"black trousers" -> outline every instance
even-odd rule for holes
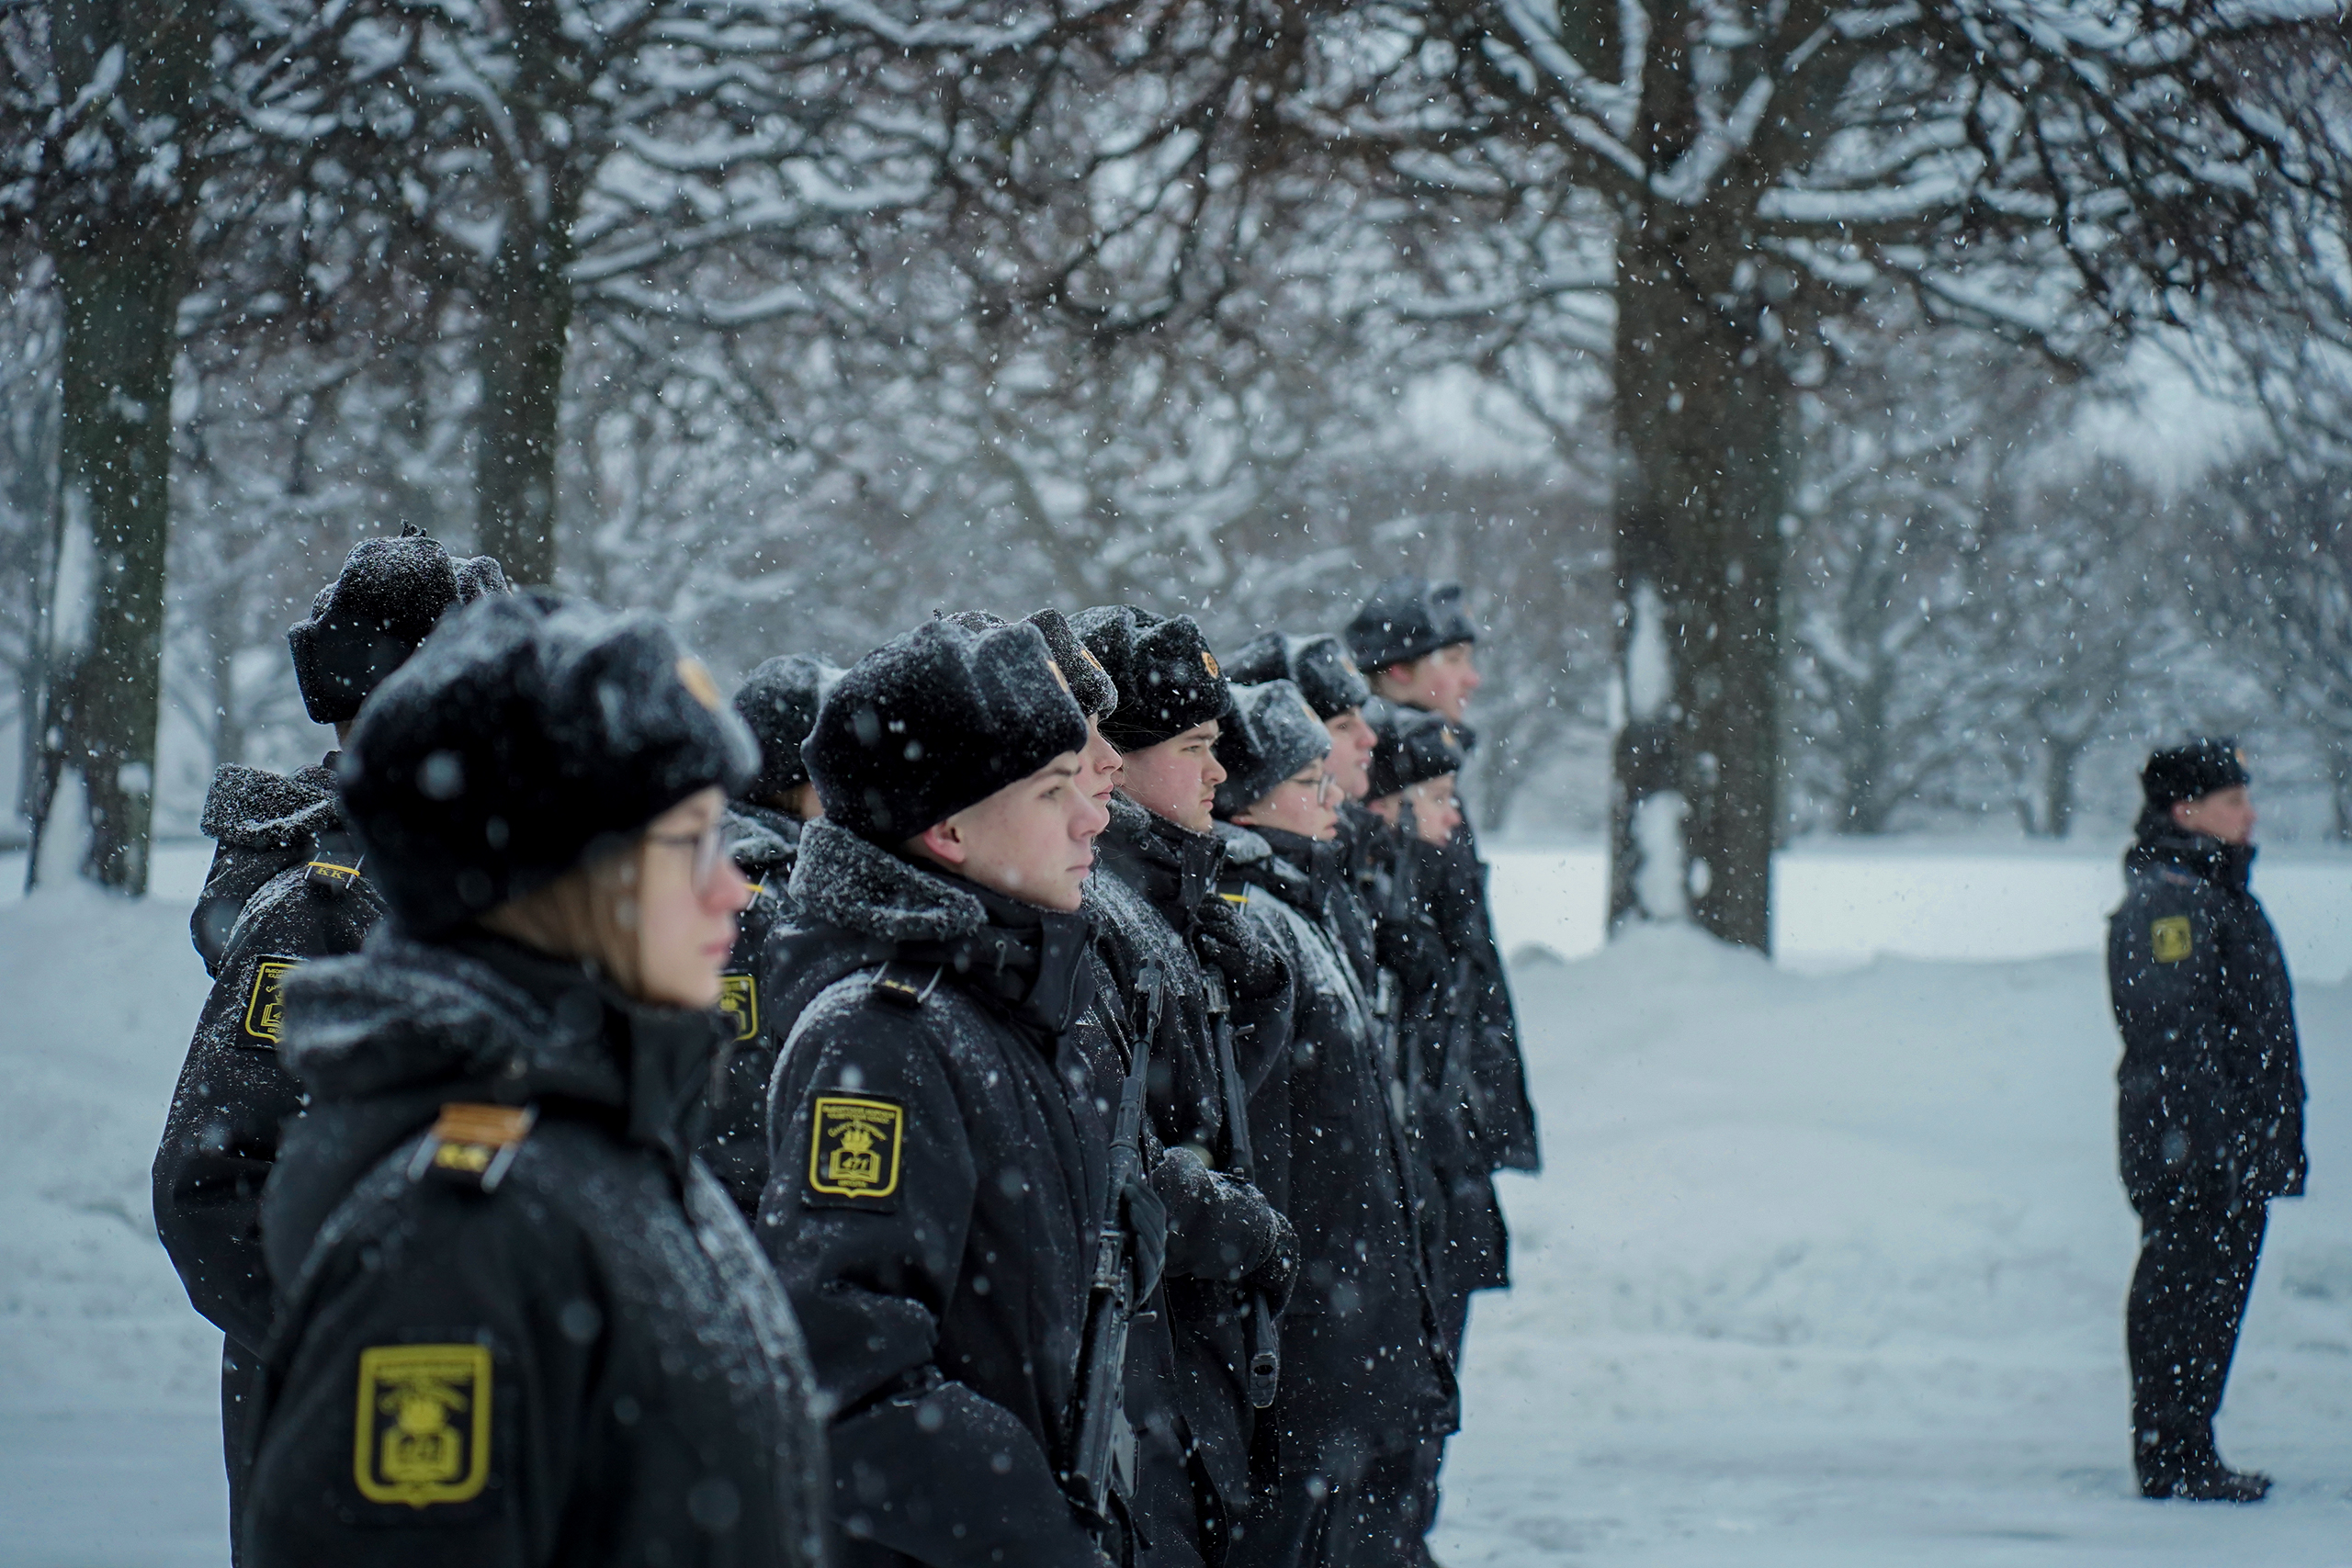
[[[2139,1199],[2143,1239],[2127,1307],[2127,1341],[2132,1375],[2135,1457],[2142,1469],[2213,1463],[2212,1421],[2221,1404],[2267,1227],[2267,1201],[2237,1199],[2206,1190],[2182,1189]]]
[[[247,1427],[262,1388],[263,1357],[224,1335],[221,1371],[221,1398],[224,1456],[228,1487],[232,1563],[237,1555],[234,1543],[248,1477],[246,1455]]]
[[[1233,1561],[1243,1568],[1393,1568],[1418,1561],[1421,1547],[1420,1450],[1417,1443],[1390,1449],[1328,1457],[1322,1465],[1304,1472],[1285,1473],[1238,1548]]]

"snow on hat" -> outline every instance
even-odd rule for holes
[[[1100,726],[1102,735],[1123,752],[1141,750],[1166,740],[1225,714],[1228,698],[1223,670],[1193,619],[1188,616],[1163,618],[1128,605],[1088,608],[1073,619],[1073,628],[1087,649],[1093,653],[1118,693],[1119,705]]]
[[[765,660],[748,674],[734,694],[731,705],[749,728],[762,752],[761,771],[744,791],[746,799],[763,801],[787,795],[809,777],[799,748],[812,728],[823,696],[843,671],[809,655],[785,655]]]
[[[1291,679],[1321,719],[1328,721],[1351,709],[1361,709],[1371,694],[1368,683],[1337,636],[1329,633],[1300,636],[1268,631],[1249,642],[1226,663],[1227,677],[1232,682],[1252,684],[1278,679]]]
[[[1074,699],[1086,716],[1099,720],[1117,709],[1118,691],[1098,659],[1079,639],[1067,618],[1057,609],[1042,608],[1023,619],[1044,634],[1056,666],[1063,673]],[[999,628],[1012,624],[989,612],[966,611],[944,616],[974,633]]]
[[[1216,789],[1215,809],[1217,816],[1230,818],[1271,794],[1282,783],[1332,749],[1329,730],[1293,681],[1282,679],[1233,688],[1232,709],[1216,744],[1216,756],[1228,776]]]
[[[415,651],[447,608],[509,589],[499,563],[489,556],[457,558],[412,524],[400,536],[365,539],[350,551],[337,578],[315,596],[310,617],[288,629],[288,638],[300,690],[313,722],[337,725],[352,719],[376,687]]]
[[[1398,794],[1413,785],[1458,772],[1465,761],[1466,742],[1458,726],[1437,713],[1383,703],[1371,716],[1376,738],[1370,766],[1370,798],[1377,799]]]
[[[686,654],[659,619],[533,592],[487,597],[453,613],[367,705],[336,765],[341,798],[368,855],[368,874],[405,929],[424,936],[451,929],[626,843],[663,811],[707,786],[739,791],[759,766],[758,748],[702,664]]]
[[[2244,751],[2233,739],[2206,737],[2175,748],[2158,750],[2151,754],[2141,774],[2146,803],[2158,807],[2196,800],[2227,788],[2248,784],[2251,781]]]
[[[1408,663],[1445,647],[1476,640],[1476,629],[1461,607],[1463,587],[1457,582],[1436,582],[1412,576],[1396,576],[1380,584],[1349,625],[1346,636],[1356,663],[1362,670],[1379,671],[1395,664]]]
[[[1088,744],[1085,719],[1039,628],[1024,623],[974,631],[954,617],[929,622],[872,651],[850,669],[827,695],[802,750],[829,821],[872,841],[893,846]]]

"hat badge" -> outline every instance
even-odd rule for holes
[[[1201,658],[1207,673],[1212,680],[1221,678],[1221,670],[1217,661],[1210,650],[1204,649],[1201,652]]]
[[[718,712],[722,705],[722,697],[717,683],[707,669],[700,660],[690,656],[679,658],[673,668],[682,684],[692,697],[707,710]]]

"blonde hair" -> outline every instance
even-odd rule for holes
[[[484,927],[551,955],[590,962],[628,996],[640,995],[644,971],[639,886],[642,879],[642,840],[593,859],[543,887],[500,906],[481,918]]]

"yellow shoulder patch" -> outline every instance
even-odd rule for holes
[[[733,1040],[738,1043],[754,1039],[758,1032],[759,1022],[756,982],[754,976],[747,974],[729,974],[721,976],[721,996],[718,1005],[720,1010],[729,1015],[734,1025]]]
[[[904,1125],[903,1109],[893,1101],[864,1097],[820,1096],[813,1101],[808,1179],[810,1192],[843,1200],[884,1200],[895,1195],[899,1188]]]
[[[468,1502],[481,1493],[489,1477],[492,1442],[492,1376],[491,1350],[482,1344],[420,1344],[369,1347],[359,1357],[354,1465],[356,1488],[367,1500],[422,1509],[434,1505]]]
[[[284,976],[299,965],[299,960],[285,958],[265,958],[258,964],[243,1025],[244,1035],[274,1046],[278,1043],[283,1016],[283,1001],[280,987]]]
[[[2193,933],[2190,919],[2186,916],[2169,916],[2154,920],[2151,929],[2152,957],[2159,964],[2172,964],[2188,958],[2193,951]]]

